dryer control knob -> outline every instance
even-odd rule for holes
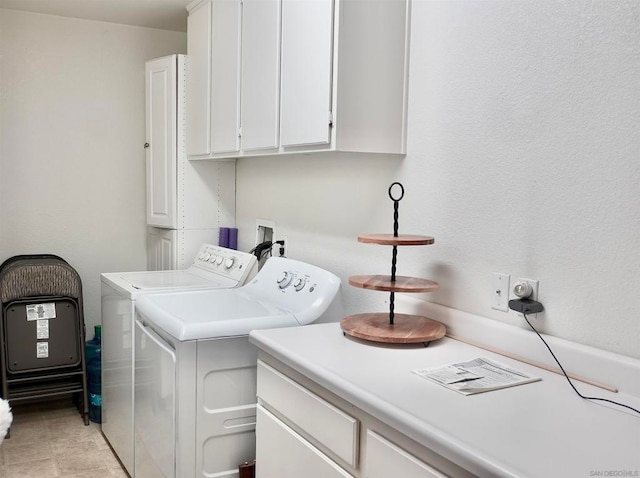
[[[305,287],[306,283],[305,279],[299,278],[293,284],[296,291],[300,291]]]
[[[233,267],[234,263],[234,258],[228,258],[225,262],[225,267],[226,269],[230,269]]]
[[[284,271],[280,276],[277,281],[279,288],[282,289],[286,288],[291,282],[292,280],[292,274],[286,271]]]
[[[219,265],[221,265],[223,262],[223,258],[222,256],[218,256],[216,260],[216,264]]]

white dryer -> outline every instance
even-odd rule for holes
[[[203,243],[191,266],[184,270],[126,272],[101,274],[102,354],[102,431],[120,460],[130,475],[134,476],[134,465],[133,382],[135,340],[135,308],[137,302],[143,295],[174,291],[225,289],[241,286],[257,273],[257,263],[254,255]]]
[[[318,321],[339,321],[343,316],[339,293],[340,279],[329,272],[308,264],[285,258],[270,258],[253,280],[242,287],[229,290],[190,291],[144,296],[138,302],[136,309],[135,422],[135,473],[137,478],[162,477],[238,477],[238,464],[255,459],[256,381],[257,349],[247,340],[250,330],[304,325]]]

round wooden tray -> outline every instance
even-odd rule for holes
[[[427,236],[403,234],[396,237],[392,234],[366,234],[358,236],[358,242],[365,243],[369,243],[383,245],[407,246],[414,245],[429,245],[434,243],[434,238]]]
[[[361,275],[357,276],[351,276],[348,281],[350,285],[360,288],[381,291],[404,292],[414,293],[425,292],[431,292],[439,290],[439,283],[430,280],[404,276],[396,276],[396,281],[392,282],[390,275]]]
[[[340,325],[345,334],[369,341],[385,343],[425,343],[442,338],[446,333],[446,327],[442,324],[426,317],[407,314],[394,314],[394,325],[389,325],[389,313],[365,313],[348,316],[341,320]]]

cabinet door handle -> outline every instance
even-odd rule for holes
[[[144,142],[144,146],[145,150],[147,147],[148,149],[150,145],[147,141],[145,144]]]

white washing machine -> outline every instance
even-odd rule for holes
[[[228,290],[188,291],[141,297],[136,308],[135,423],[136,454],[135,459],[136,478],[163,477],[239,477],[238,464],[255,459],[256,381],[257,349],[247,340],[250,330],[304,325],[314,322],[339,321],[342,317],[342,305],[339,294],[340,279],[331,273],[311,265],[285,258],[270,258],[253,280],[242,287]]]
[[[184,270],[129,272],[101,274],[102,352],[102,431],[130,475],[134,474],[134,455],[133,393],[135,310],[136,302],[144,295],[180,290],[226,289],[241,286],[258,272],[256,258],[250,254],[203,243],[191,267]]]

